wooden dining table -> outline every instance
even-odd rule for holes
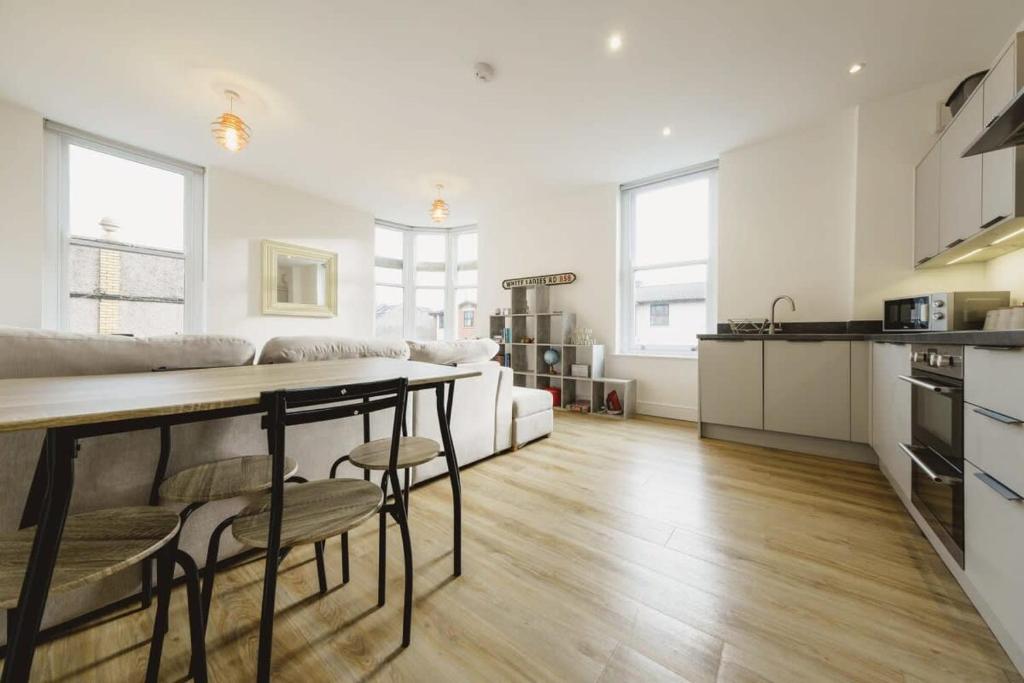
[[[264,395],[280,390],[320,387],[407,378],[410,391],[435,390],[438,421],[453,494],[454,574],[461,575],[461,487],[456,454],[450,428],[454,382],[480,375],[478,371],[452,366],[385,358],[356,359],[108,375],[11,379],[0,380],[0,432],[45,429],[46,435],[20,525],[37,527],[14,618],[9,620],[7,654],[1,682],[27,682],[73,488],[75,458],[79,439],[265,412]],[[270,681],[276,558],[268,553],[264,581],[264,607],[261,615],[257,681]],[[279,548],[280,526],[270,528],[269,548]],[[275,477],[272,498],[280,499],[284,481]],[[283,460],[283,453],[271,453],[273,458]],[[5,464],[0,452],[0,468]]]

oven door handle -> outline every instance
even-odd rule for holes
[[[959,391],[958,387],[947,386],[931,383],[911,376],[903,375],[898,375],[898,378],[909,383],[937,393],[949,394]]]
[[[930,478],[933,482],[951,486],[962,482],[962,478],[945,475],[940,475],[936,473],[915,453],[913,447],[898,441],[898,445],[921,470],[924,474]]]

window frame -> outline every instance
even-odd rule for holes
[[[71,236],[69,221],[69,149],[72,145],[182,175],[184,179],[183,243],[184,275],[184,291],[183,334],[202,334],[206,327],[206,267],[205,171],[202,167],[46,120],[44,124],[44,188],[46,223],[43,300],[43,321],[46,328],[69,330],[70,275],[69,270],[70,247],[75,244],[93,246],[94,240]],[[173,257],[164,250],[134,245],[118,245],[116,249],[123,252]]]
[[[476,224],[446,228],[423,227],[406,225],[381,219],[375,219],[375,242],[377,228],[400,232],[403,236],[402,285],[374,282],[374,286],[385,286],[403,289],[403,339],[415,339],[416,289],[444,290],[444,341],[450,341],[456,339],[457,327],[456,295],[459,289],[479,289],[479,283],[474,287],[458,287],[457,272],[460,264],[457,251],[458,236],[470,233],[480,234]],[[446,236],[445,265],[445,285],[416,285],[417,266],[416,247],[416,236],[424,234],[440,234]],[[374,253],[374,266],[395,267],[395,259],[379,257]],[[478,259],[461,263],[464,270],[475,268],[479,274]],[[378,334],[374,317],[374,335]]]
[[[645,270],[702,265],[706,265],[705,331],[713,331],[717,324],[717,258],[718,188],[718,164],[717,160],[620,185],[619,208],[619,271],[618,284],[619,314],[617,342],[619,355],[661,356],[684,358],[697,358],[697,345],[681,344],[665,345],[637,344],[635,336],[636,311],[634,286],[636,273]],[[635,199],[637,194],[646,190],[694,180],[696,176],[706,176],[709,180],[708,254],[706,259],[674,261],[636,266],[632,262],[636,246]]]

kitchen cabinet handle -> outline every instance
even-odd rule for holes
[[[952,393],[957,390],[953,387],[952,387],[935,384],[913,377],[904,375],[898,375],[898,378],[909,383],[937,393],[941,393],[945,394]]]
[[[819,339],[788,339],[784,341],[795,343],[820,343],[825,340]]]
[[[992,351],[1015,351],[1022,347],[1010,346],[973,346],[973,350]]]
[[[1017,425],[1024,424],[1024,421],[981,407],[973,407],[973,412],[1006,425]]]
[[[1007,487],[999,481],[988,474],[983,472],[977,472],[974,476],[991,488],[1006,500],[1012,502],[1024,501],[1024,497]]]
[[[923,472],[927,476],[934,482],[949,485],[953,485],[963,480],[955,477],[939,475],[929,468],[927,464],[918,456],[914,452],[913,448],[901,442],[897,442],[897,444]]]
[[[963,242],[964,242],[964,238],[959,238],[947,244],[945,248],[951,248],[956,246]]]
[[[932,256],[928,256],[918,260],[915,264],[917,266],[921,265],[930,260],[931,260]]]
[[[1000,215],[980,226],[979,230],[983,230],[989,228],[998,223],[1004,220],[1007,217],[1004,215]]]
[[[986,128],[990,127],[998,120],[999,116],[997,113],[986,125]]]

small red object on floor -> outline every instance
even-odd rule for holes
[[[556,407],[561,407],[561,389],[557,387],[544,387],[545,390],[552,394],[553,404]]]
[[[622,405],[620,400],[616,391],[612,390],[607,396],[606,401],[606,407],[609,412],[620,413],[622,412]]]

